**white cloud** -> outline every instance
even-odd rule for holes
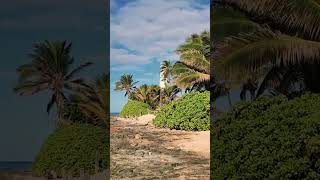
[[[150,63],[154,59],[162,60],[169,57],[177,58],[177,56],[173,53],[176,48],[185,41],[185,39],[193,33],[199,33],[205,30],[209,30],[209,21],[210,9],[209,4],[200,9],[193,8],[194,3],[198,1],[190,0],[177,0],[173,1],[167,0],[137,0],[119,9],[116,14],[111,15],[111,45],[120,44],[131,50],[139,53],[139,55],[133,55],[128,52],[120,52],[119,48],[116,52],[112,52],[116,49],[111,49],[111,54],[119,54],[116,57],[111,56],[111,64],[117,64],[134,63],[139,64]],[[133,59],[119,59],[120,53],[123,58],[127,56]]]
[[[136,73],[137,72],[142,72],[145,70],[140,66],[130,64],[128,65],[113,65],[111,68],[111,72],[121,72],[122,74],[129,73],[131,74],[132,73],[132,69],[134,69]]]
[[[132,64],[145,64],[149,63],[149,57],[141,55],[136,55],[132,53],[128,53],[130,52],[124,49],[121,49],[111,48],[110,54],[111,60],[111,64],[125,65]]]

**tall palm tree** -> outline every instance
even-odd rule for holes
[[[292,0],[275,1],[269,0],[258,0],[253,3],[246,0],[242,1],[228,0],[216,0],[212,2],[218,7],[230,7],[235,11],[242,12],[242,17],[247,23],[256,26],[249,31],[242,30],[237,34],[233,34],[220,39],[225,39],[216,44],[214,57],[216,70],[229,79],[237,81],[245,80],[254,74],[256,78],[260,79],[260,85],[257,89],[257,95],[261,95],[269,87],[279,92],[286,94],[292,91],[292,84],[297,81],[302,83],[305,89],[320,93],[320,85],[313,82],[320,74],[319,63],[320,53],[320,44],[318,41],[320,38],[320,26],[319,22],[320,14],[320,2],[313,0],[304,0],[306,1]],[[222,18],[213,18],[212,21],[218,21]]]
[[[37,43],[34,45],[33,52],[28,56],[32,58],[32,62],[21,66],[17,68],[17,72],[19,77],[17,86],[13,89],[16,93],[22,96],[32,95],[46,90],[51,92],[51,99],[47,106],[48,114],[55,103],[57,107],[59,120],[62,120],[62,113],[64,106],[64,104],[67,99],[67,93],[73,92],[81,88],[87,87],[87,86],[82,78],[76,78],[76,75],[80,72],[85,68],[93,63],[86,63],[81,65],[74,69],[71,69],[71,65],[73,64],[74,60],[70,53],[72,44],[65,41],[56,41],[52,42],[46,41],[42,43]]]
[[[121,76],[120,80],[116,82],[115,92],[116,91],[125,91],[125,96],[129,96],[129,100],[130,99],[130,95],[134,90],[135,92],[136,86],[135,86],[138,82],[139,81],[134,81],[133,79],[133,75],[129,74],[125,74]]]
[[[79,102],[79,106],[82,112],[93,121],[93,123],[97,125],[109,127],[109,121],[110,117],[109,113],[110,93],[109,86],[110,88],[109,79],[109,75],[105,74],[102,75],[98,77],[97,77],[94,83],[89,86],[91,87],[85,89],[79,93],[78,92]]]

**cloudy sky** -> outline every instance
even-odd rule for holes
[[[177,47],[186,40],[187,37],[194,33],[199,33],[205,30],[209,31],[210,17],[210,0],[110,0],[111,16],[110,28],[111,46],[110,54],[111,62],[111,112],[119,112],[126,102],[123,92],[117,92],[113,91],[115,82],[124,74],[132,74],[135,80],[142,84],[159,84],[159,68],[162,60],[170,60],[175,61],[179,57],[173,52]]]
[[[43,141],[52,130],[53,125],[52,121],[46,112],[46,106],[50,97],[47,93],[43,93],[28,97],[20,97],[13,93],[13,89],[17,81],[17,77],[15,71],[17,67],[31,61],[26,55],[32,51],[32,44],[40,41],[49,40],[66,40],[73,43],[72,53],[75,58],[77,64],[86,61],[90,61],[95,64],[82,75],[88,78],[94,77],[103,72],[108,71],[107,61],[108,41],[107,37],[108,31],[108,23],[107,18],[108,10],[106,5],[106,1],[96,0],[45,0],[30,0],[26,1],[16,0],[11,0],[1,4],[0,9],[0,30],[1,38],[0,51],[1,55],[0,78],[1,85],[0,92],[1,99],[0,104],[0,118],[1,123],[0,128],[0,161],[32,161],[39,149]]]

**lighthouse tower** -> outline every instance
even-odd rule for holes
[[[165,80],[163,72],[160,71],[160,84],[159,85],[161,89],[164,89],[166,85],[166,78]]]

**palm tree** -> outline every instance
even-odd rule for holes
[[[81,110],[86,116],[90,118],[93,123],[93,124],[103,126],[109,127],[109,118],[110,120],[109,109],[110,98],[109,89],[110,86],[109,81],[109,75],[105,74],[101,75],[102,76],[97,77],[95,82],[89,86],[91,88],[87,88],[77,94],[79,101],[79,106]]]
[[[137,87],[137,89],[134,93],[133,96],[136,98],[133,98],[144,103],[148,103],[147,102],[149,99],[150,93],[150,89],[148,85],[146,84],[141,85],[138,89]]]
[[[45,43],[35,43],[33,51],[29,56],[32,58],[32,62],[21,66],[17,68],[17,72],[19,77],[17,86],[13,89],[16,93],[22,96],[32,95],[46,90],[51,92],[51,99],[47,106],[47,112],[49,113],[54,104],[56,104],[58,113],[59,120],[62,121],[62,112],[64,108],[65,101],[67,100],[66,95],[68,93],[73,92],[81,88],[87,87],[87,86],[82,78],[76,78],[75,76],[85,68],[93,63],[86,63],[81,65],[76,68],[71,70],[71,65],[73,64],[74,60],[70,53],[72,44],[65,41],[56,41],[52,42],[48,41],[43,42]]]
[[[181,91],[177,86],[167,86],[162,90],[161,103],[163,104],[167,104],[172,101],[179,96],[176,95]]]
[[[287,95],[291,92],[299,91],[303,89],[315,92],[320,92],[320,85],[314,82],[320,74],[319,68],[320,48],[320,44],[318,41],[320,38],[320,25],[318,20],[320,16],[319,2],[312,0],[301,1],[297,0],[285,0],[281,1],[263,0],[253,2],[245,0],[243,1],[225,0],[214,0],[215,8],[221,8],[230,7],[235,14],[241,14],[242,19],[253,27],[249,30],[244,28],[237,34],[232,34],[219,39],[225,39],[217,43],[214,47],[215,70],[217,71],[227,79],[237,81],[245,81],[254,75],[260,81],[260,85],[257,89],[257,96],[261,95],[266,89],[270,88]],[[217,15],[216,18],[212,18],[213,21],[225,20]],[[301,86],[297,88],[293,86],[296,82],[300,82]],[[219,26],[225,26],[221,22]]]
[[[132,94],[132,99],[135,100],[145,103],[149,104],[154,110],[159,104],[160,98],[160,87],[156,85],[150,85],[144,84],[137,88],[137,90],[133,93]]]
[[[186,43],[182,45],[178,48],[176,52],[180,55],[180,59],[174,66],[173,71],[175,83],[179,88],[184,89],[193,89],[197,87],[208,89],[210,78],[210,63],[208,59],[210,54],[210,46],[209,35],[206,31],[200,34],[202,35],[193,34],[190,38],[187,39]]]
[[[130,95],[134,90],[135,92],[136,87],[135,85],[139,82],[137,81],[134,82],[133,77],[133,75],[129,74],[125,74],[121,76],[120,80],[116,82],[115,92],[116,91],[125,91],[125,96],[129,96],[129,100],[130,99]]]
[[[168,84],[172,83],[171,82],[171,78],[173,71],[173,63],[171,61],[167,60],[163,61],[162,61],[160,68],[160,71],[163,76],[161,77],[163,78],[162,81],[164,81]]]

